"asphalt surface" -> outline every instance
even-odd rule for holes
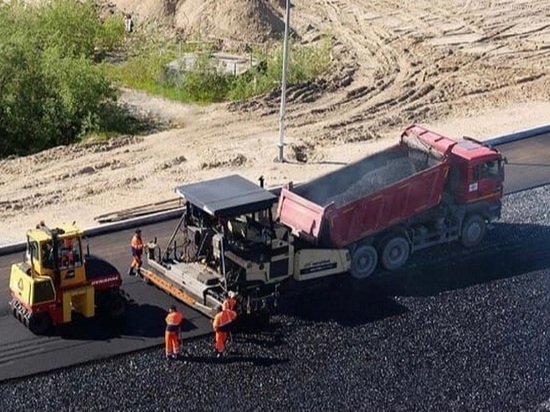
[[[154,347],[162,343],[165,309],[173,300],[163,293],[142,283],[139,279],[125,277],[124,289],[132,299],[126,322],[121,325],[104,325],[100,319],[80,320],[57,330],[53,336],[35,337],[9,314],[7,285],[10,264],[21,259],[22,253],[0,257],[0,280],[5,298],[0,305],[0,375],[0,381],[24,376],[80,363],[92,361],[118,354]],[[519,276],[530,272],[548,268],[548,247],[538,250],[536,245],[527,243],[518,250],[515,243],[509,246],[499,244],[497,248],[482,248],[467,256],[457,255],[453,248],[427,252],[427,259],[439,264],[446,263],[447,268],[441,277],[433,277],[433,271],[427,271],[425,266],[415,267],[415,256],[405,271],[395,277],[404,276],[400,282],[385,283],[383,279],[378,286],[385,290],[384,296],[393,294],[403,296],[429,296],[450,290],[466,288],[481,281]],[[497,146],[508,159],[507,175],[505,189],[507,193],[550,183],[550,137],[545,135]],[[282,308],[282,312],[294,313],[303,319],[336,320],[345,324],[353,319],[349,312],[350,301],[361,300],[358,294],[362,287],[353,287],[342,302],[336,299],[325,311],[309,312],[303,298],[293,302],[291,297]],[[124,274],[129,262],[128,244],[133,230],[126,230],[89,239],[92,252],[112,262]],[[180,304],[186,319],[185,338],[210,334],[210,325],[208,319]],[[396,300],[385,298],[371,300],[377,304],[367,307],[370,311],[367,321],[373,321],[401,313],[405,310]],[[176,224],[175,220],[142,227],[145,241],[157,235],[161,244],[170,234]],[[501,230],[523,233],[530,227],[518,221],[516,228],[505,224],[499,226]],[[470,273],[468,276],[456,276],[448,260],[457,261],[457,271]],[[534,226],[530,230],[537,233],[541,229]],[[508,259],[500,259],[507,254]]]
[[[504,187],[507,194],[529,189],[543,185],[548,184],[550,179],[550,133],[546,133],[524,140],[520,140],[497,146],[506,158],[508,162],[505,167],[505,182]]]
[[[177,361],[165,360],[157,347],[76,366],[41,375],[4,382],[0,385],[0,410],[19,411],[40,410],[69,411],[168,411],[177,409],[203,411],[499,411],[550,411],[550,341],[548,331],[550,327],[550,261],[550,185],[505,197],[502,219],[477,249],[471,251],[452,245],[434,248],[416,256],[400,272],[380,273],[367,283],[355,282],[344,274],[327,286],[285,298],[267,330],[234,332],[234,343],[227,357],[218,360],[213,356],[211,336],[200,337],[183,343],[186,353]]]

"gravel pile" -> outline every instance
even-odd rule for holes
[[[211,337],[186,342],[185,347],[191,353],[180,361],[165,361],[161,347],[22,380],[4,383],[0,388],[0,409],[5,410],[231,410],[258,411],[281,410],[303,411],[378,410],[406,411],[491,410],[550,410],[550,211],[550,186],[506,197],[503,218],[478,251],[466,252],[455,245],[417,255],[405,271],[380,276],[367,285],[344,279],[337,292],[325,289],[286,299],[270,327],[258,333],[238,333],[231,356],[222,361],[213,360]]]
[[[415,168],[410,159],[406,157],[393,160],[387,164],[365,174],[356,182],[348,187],[345,191],[334,197],[329,199],[326,203],[334,202],[335,206],[339,207],[369,195],[410,176],[415,173]]]
[[[413,139],[408,140],[409,149],[405,152],[401,153],[401,157],[396,157],[390,158],[383,164],[357,177],[356,181],[348,186],[345,191],[320,202],[320,204],[327,205],[333,201],[337,208],[345,205],[379,191],[391,185],[433,166],[441,162],[425,150],[421,150],[420,143]],[[377,155],[376,159],[382,159],[381,155]]]

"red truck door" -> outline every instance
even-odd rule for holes
[[[471,181],[468,184],[467,202],[483,200],[491,201],[501,199],[503,188],[502,184],[503,180],[503,173],[501,161],[497,158],[483,160],[472,165]]]

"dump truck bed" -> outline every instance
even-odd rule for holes
[[[321,246],[342,248],[373,233],[378,232],[433,207],[439,203],[445,185],[448,168],[448,157],[441,153],[431,151],[420,142],[413,139],[408,142],[404,141],[383,151],[369,156],[294,188],[283,188],[280,195],[278,210],[278,216],[281,222],[290,227],[299,237],[316,245]]]

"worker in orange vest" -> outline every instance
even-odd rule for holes
[[[135,276],[136,274],[140,274],[140,270],[142,265],[142,257],[144,245],[141,235],[141,229],[136,229],[135,233],[132,238],[131,242],[132,262],[128,272],[128,276]]]
[[[166,323],[165,338],[165,354],[167,359],[176,359],[180,352],[181,348],[180,333],[181,335],[181,324],[183,320],[183,315],[178,311],[174,305],[169,306],[169,311],[165,319]]]
[[[226,298],[222,304],[222,309],[229,309],[233,311],[236,311],[236,306],[237,302],[236,298],[237,294],[233,291],[229,291],[228,293],[228,297]]]
[[[218,308],[218,312],[215,316],[213,320],[213,329],[215,333],[215,343],[216,357],[220,358],[224,353],[226,347],[226,343],[228,336],[231,331],[232,327],[237,316],[236,312],[230,309],[226,308],[224,309],[222,304]]]

